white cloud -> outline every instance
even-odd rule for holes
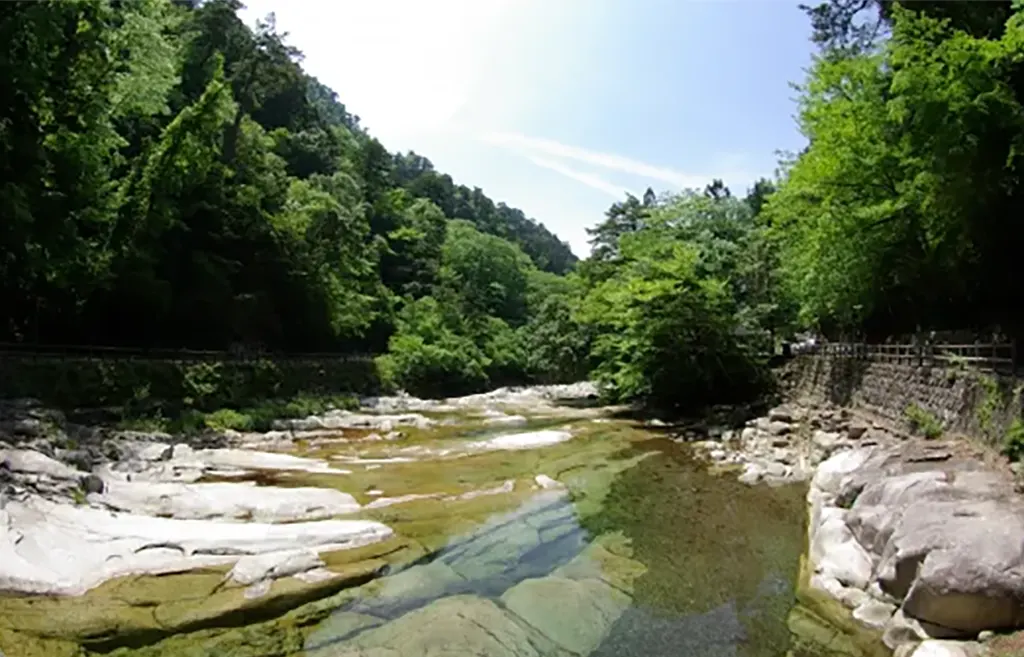
[[[652,181],[666,183],[671,189],[702,188],[714,178],[721,178],[731,184],[754,179],[749,173],[732,166],[726,171],[703,174],[692,174],[669,167],[648,163],[620,155],[590,150],[547,139],[531,137],[516,133],[486,133],[480,138],[485,142],[510,149],[538,164],[603,191],[624,189],[601,178],[576,171],[549,158],[554,157],[612,170]],[[735,164],[737,159],[734,155],[730,164]],[[621,198],[623,192],[619,191],[615,195]]]
[[[402,147],[411,135],[444,131],[471,96],[490,42],[512,0],[330,0],[291,0],[285,4],[275,0],[246,0],[247,7],[240,15],[250,24],[274,11],[279,31],[289,33],[288,41],[305,52],[304,68],[337,91],[349,110],[361,116],[374,134],[392,148]]]
[[[527,158],[536,165],[556,172],[571,179],[608,194],[612,197],[621,200],[627,191],[625,187],[614,184],[598,176],[577,170],[555,160],[536,155],[526,154]]]

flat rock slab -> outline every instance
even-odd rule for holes
[[[136,481],[195,483],[207,475],[244,477],[255,471],[277,471],[340,475],[350,474],[349,470],[332,467],[326,460],[293,456],[289,454],[234,448],[222,448],[195,450],[184,443],[173,446],[171,457],[167,460],[152,461],[140,460],[131,460],[103,466],[97,469],[104,479],[116,479]]]
[[[568,431],[552,430],[541,430],[543,431],[527,432],[501,435],[488,440],[471,443],[470,446],[475,449],[502,450],[515,450],[537,448],[564,442],[572,438],[572,434]]]
[[[285,488],[257,486],[254,482],[197,483],[191,484],[168,482],[129,482],[107,479],[102,494],[88,496],[88,502],[117,510],[152,516],[191,519],[241,520],[256,522],[288,522],[318,520],[358,512],[361,507],[352,495],[332,489],[316,488]]]
[[[77,595],[113,577],[134,574],[177,572],[216,564],[231,563],[244,556],[284,551],[304,547],[318,552],[354,548],[384,540],[393,534],[389,527],[377,522],[357,520],[337,520],[283,524],[245,523],[168,519],[118,513],[33,499],[26,502],[10,502],[0,513],[0,590],[27,593]]]
[[[39,452],[32,450],[8,449],[0,449],[0,464],[4,465],[14,473],[41,475],[61,480],[75,480],[86,474],[51,458]]]

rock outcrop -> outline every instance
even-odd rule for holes
[[[944,446],[922,447],[906,442],[892,446],[864,448],[837,455],[823,463],[808,495],[812,512],[811,539],[820,545],[815,584],[822,588],[850,587],[866,590],[873,597],[899,604],[905,618],[918,620],[925,636],[973,638],[982,630],[1005,630],[1024,626],[1024,500],[1014,493],[1011,482],[999,472],[981,469],[976,461],[954,458]],[[856,578],[844,577],[841,568],[832,565],[832,556],[847,548],[857,553]],[[894,632],[889,643],[900,643]],[[850,558],[842,564],[849,570]]]
[[[246,523],[171,519],[110,512],[88,507],[56,503],[35,498],[22,502],[9,502],[0,512],[0,590],[39,594],[77,595],[111,578],[133,574],[179,572],[202,567],[234,562],[245,556],[277,553],[287,559],[290,551],[302,547],[322,552],[355,548],[383,540],[391,536],[391,530],[379,522],[360,520],[342,520],[280,524]]]
[[[750,421],[740,433],[697,444],[717,467],[737,468],[741,482],[777,485],[811,477],[808,493],[808,585],[841,603],[860,625],[879,631],[886,646],[902,657],[942,655],[971,656],[982,648],[976,640],[981,632],[1024,628],[1024,499],[1014,491],[1012,479],[1000,469],[984,465],[976,453],[957,443],[914,439],[877,423],[859,420],[845,409],[786,406],[771,410],[767,416]]]

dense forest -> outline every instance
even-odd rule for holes
[[[566,272],[576,260],[566,244],[518,210],[492,201],[479,189],[456,184],[416,153],[392,154],[366,131],[329,89],[302,71],[301,56],[276,30],[271,16],[252,31],[237,17],[238,1],[101,0],[76,2],[7,2],[0,4],[0,34],[6,46],[0,69],[7,90],[0,104],[0,166],[2,170],[0,242],[0,341],[216,349],[240,344],[272,351],[382,351],[395,333],[399,352],[415,322],[439,322],[475,344],[484,355],[538,314],[551,278]],[[499,375],[508,365],[498,361],[492,373]],[[415,367],[399,355],[397,366]],[[456,338],[435,335],[445,345]]]
[[[765,381],[764,362],[778,342],[802,331],[877,339],[929,330],[968,329],[1019,336],[1022,328],[1021,274],[1024,132],[1024,9],[1016,2],[832,0],[804,7],[818,52],[798,90],[798,121],[808,146],[780,161],[777,174],[737,196],[720,180],[703,189],[625,197],[590,231],[594,252],[582,263],[544,226],[439,172],[422,155],[389,153],[327,88],[303,72],[300,55],[276,29],[271,16],[252,30],[237,18],[238,1],[85,0],[0,3],[0,32],[8,46],[0,65],[9,90],[0,103],[3,185],[0,194],[0,301],[6,311],[0,341],[218,348],[241,344],[277,351],[372,352],[386,382],[423,394],[462,392],[500,384],[596,377],[614,397],[679,408],[748,397]]]

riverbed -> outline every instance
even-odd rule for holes
[[[100,566],[83,573],[40,538],[32,549],[14,540],[11,553],[41,569],[31,581],[43,594],[0,597],[0,648],[7,657],[112,655],[116,657],[376,657],[488,655],[502,656],[785,656],[793,644],[787,624],[805,540],[804,485],[751,486],[709,472],[707,463],[668,427],[634,418],[623,408],[596,408],[569,389],[508,391],[438,402],[400,398],[367,400],[359,415],[341,412],[284,426],[266,435],[230,435],[232,449],[210,450],[157,441],[140,446],[140,457],[95,468],[106,486],[84,498],[8,501],[9,531],[17,531],[17,511],[36,503],[65,528],[61,540],[75,546],[75,523],[91,514],[147,543],[111,557],[94,545]],[[193,549],[172,536],[155,548],[143,535],[154,522],[162,535],[193,527],[208,544],[227,528],[216,548]],[[280,549],[260,550],[258,536],[231,543],[244,529],[281,541]]]

